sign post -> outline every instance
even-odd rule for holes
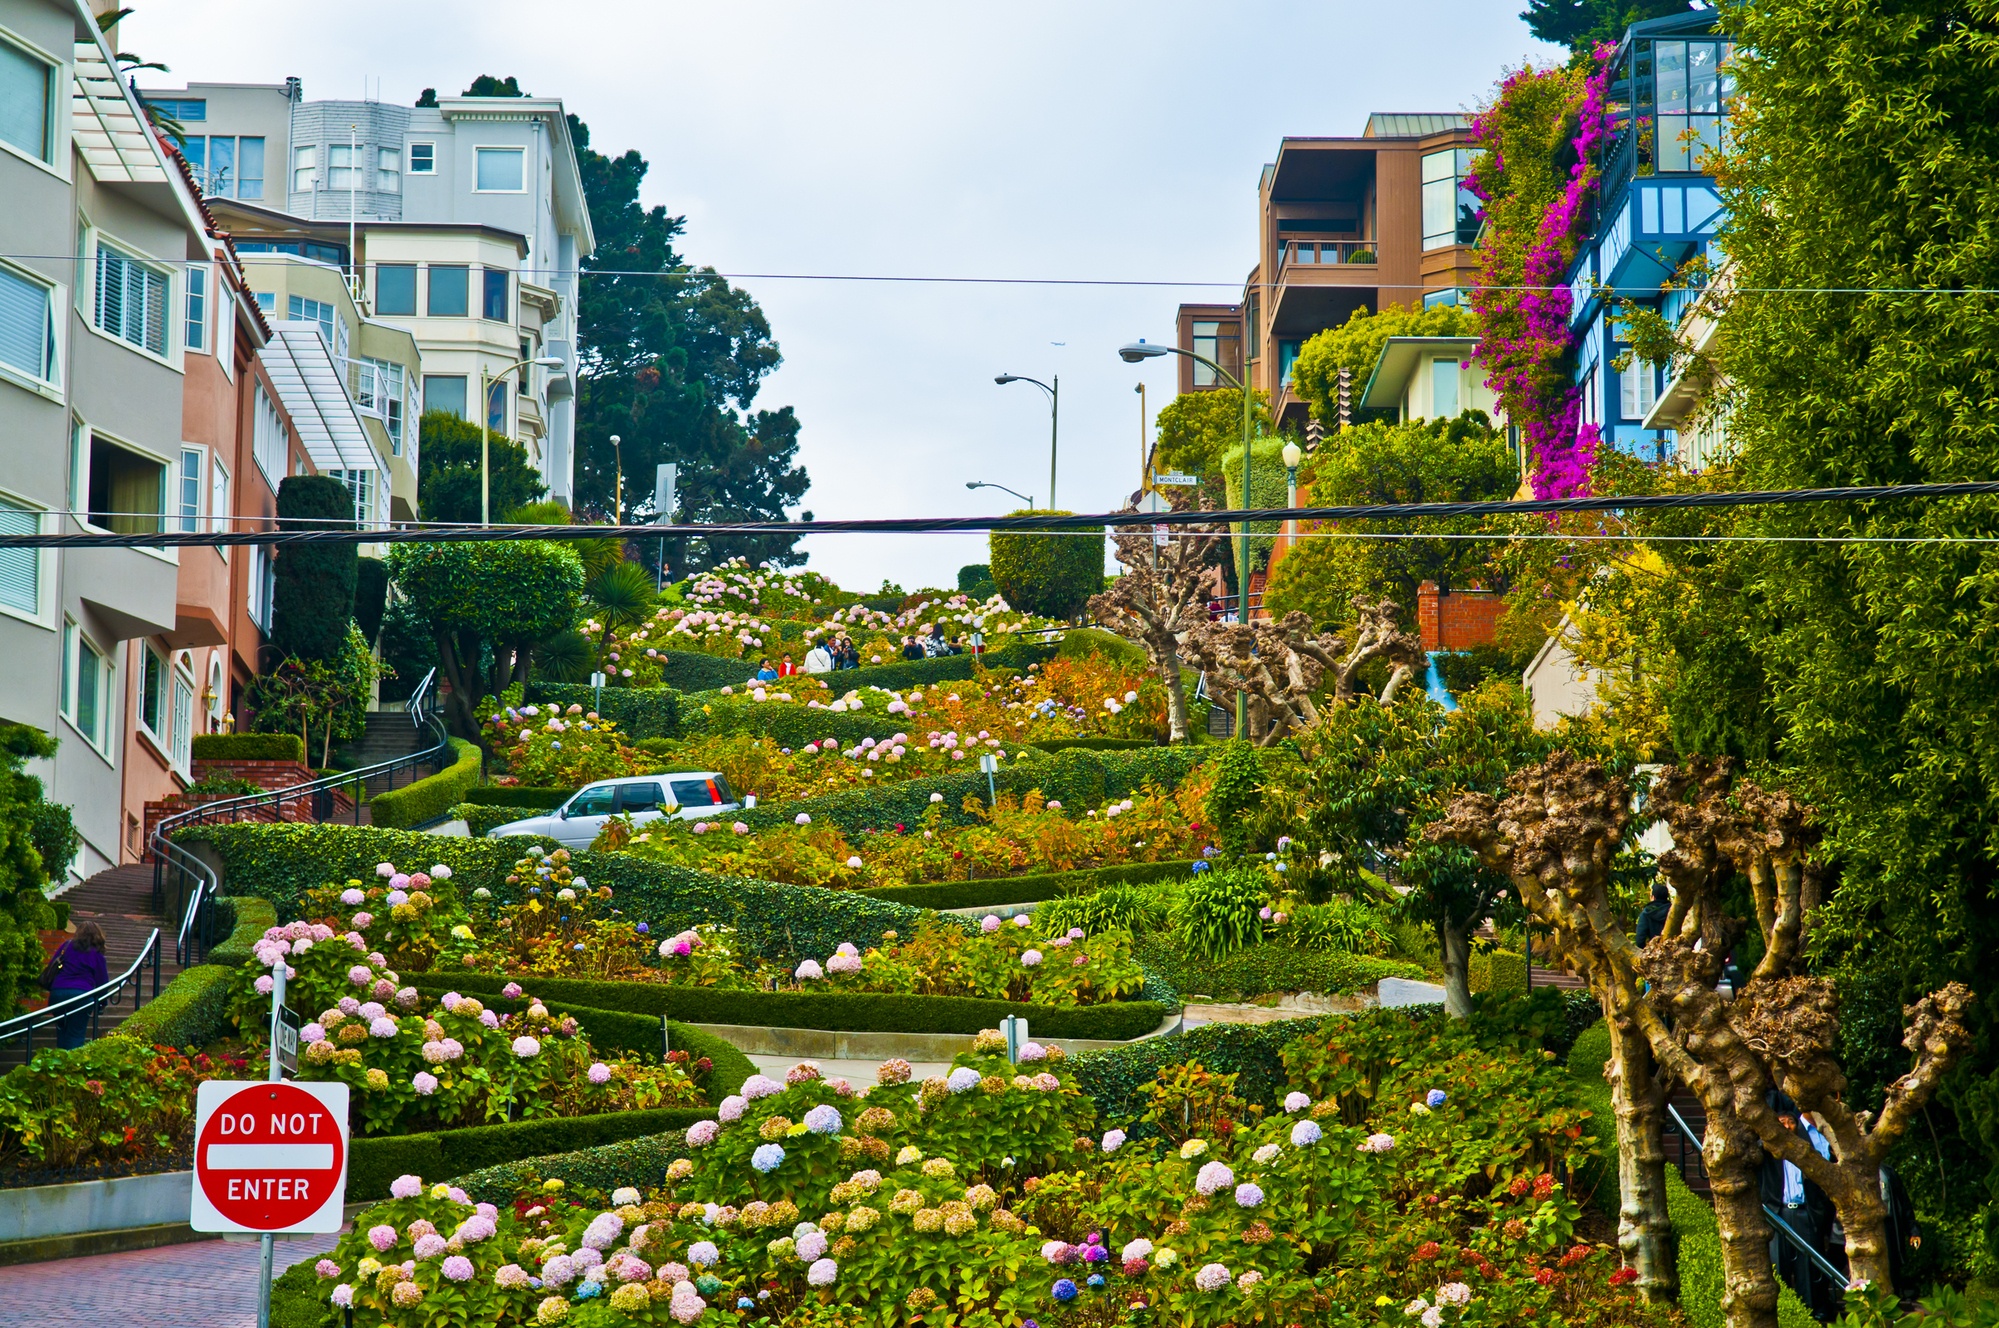
[[[282,1080],[283,1042],[288,1038],[295,1059],[297,1038],[284,1007],[285,965],[281,958],[273,968],[271,1043],[267,1082],[208,1080],[198,1085],[195,1130],[195,1175],[189,1223],[195,1231],[261,1234],[258,1328],[268,1328],[275,1234],[337,1232],[342,1224],[347,1162],[348,1085],[337,1082],[298,1084]]]
[[[1154,484],[1175,487],[1194,487],[1200,484],[1200,475],[1176,472],[1167,472],[1154,475]]]
[[[591,685],[594,690],[593,710],[601,712],[601,694],[607,682],[606,674],[600,670],[591,674]]]
[[[997,757],[989,752],[979,755],[979,769],[988,776],[989,792],[988,809],[996,805],[996,794],[995,775],[998,765]]]

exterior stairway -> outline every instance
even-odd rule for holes
[[[58,897],[69,905],[71,922],[95,921],[106,934],[106,970],[114,980],[137,958],[155,926],[161,931],[158,978],[161,991],[181,971],[173,950],[180,921],[153,913],[153,870],[149,865],[133,864],[107,869],[69,888]],[[134,1010],[133,989],[129,986],[116,1002],[99,1012],[96,1028],[99,1037],[108,1034]],[[133,981],[147,1003],[154,997],[153,969],[150,963]],[[0,1049],[0,1065],[18,1065],[25,1059],[23,1046],[15,1041]],[[68,937],[59,931],[42,934],[45,953],[51,954]],[[35,1043],[38,1049],[54,1046],[54,1029],[38,1031]]]

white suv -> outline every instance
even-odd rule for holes
[[[612,815],[623,814],[639,825],[668,816],[691,820],[735,810],[741,806],[719,772],[675,772],[597,781],[578,790],[564,805],[550,812],[502,825],[490,831],[487,836],[532,835],[552,838],[570,849],[587,849]]]

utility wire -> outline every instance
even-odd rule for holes
[[[369,530],[283,530],[256,532],[48,533],[0,535],[0,548],[175,547],[324,544],[427,543],[503,541],[573,541],[581,539],[649,539],[727,535],[916,534],[1019,532],[1099,533],[1105,529],[1190,526],[1289,521],[1410,520],[1464,517],[1766,506],[1972,496],[1999,494],[1999,480],[1924,484],[1465,502],[1356,505],[1263,509],[945,518],[890,518],[826,521],[730,521],[703,524],[503,526],[487,527],[408,525]]]

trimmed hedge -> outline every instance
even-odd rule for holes
[[[911,907],[850,892],[716,875],[621,854],[579,853],[571,860],[575,871],[595,884],[611,886],[624,913],[654,925],[690,926],[710,922],[734,927],[747,956],[777,960],[827,956],[845,941],[864,948],[879,944],[884,931],[912,932],[926,915]],[[283,919],[297,918],[305,891],[351,879],[370,879],[377,862],[451,866],[464,893],[485,885],[503,902],[513,896],[504,879],[527,845],[525,838],[494,840],[448,837],[381,828],[331,825],[243,824],[189,826],[176,836],[178,842],[209,842],[225,866],[225,888],[232,894],[270,899]]]
[[[831,737],[845,747],[866,738],[884,740],[905,729],[912,722],[906,717],[866,711],[833,713],[825,709],[789,704],[758,703],[748,697],[710,693],[686,698],[682,737],[745,735],[766,739],[783,748],[797,749],[806,743]]]
[[[1090,893],[1107,885],[1149,883],[1189,875],[1191,861],[1161,862],[1117,865],[1066,872],[877,888],[860,891],[867,896],[917,907],[942,910],[1029,903]]]
[[[276,911],[269,901],[254,897],[226,897],[216,899],[218,924],[226,923],[231,929],[225,939],[210,949],[206,961],[210,965],[238,966],[252,962],[254,946],[267,930],[278,925]]]
[[[531,995],[548,1003],[559,1014],[574,1015],[593,1047],[603,1052],[636,1054],[655,1062],[661,1061],[661,1026],[660,1015],[572,1004],[549,995],[545,981],[532,981]],[[713,1103],[738,1090],[743,1082],[757,1071],[754,1062],[732,1044],[682,1022],[668,1020],[671,1049],[685,1051],[696,1059],[707,1057],[713,1066],[707,1095]],[[463,982],[430,982],[428,974],[410,976],[420,990],[464,988]],[[527,999],[510,1003],[494,991],[488,1003],[500,1010],[526,1005]],[[461,978],[463,974],[443,974],[442,978]]]
[[[453,764],[438,773],[416,781],[406,787],[377,795],[370,802],[371,822],[386,827],[411,827],[435,821],[445,816],[480,779],[482,756],[478,746],[461,739],[451,737],[450,742],[456,754]]]
[[[676,1158],[687,1155],[684,1131],[676,1130],[568,1153],[548,1155],[485,1168],[452,1179],[449,1183],[464,1189],[474,1202],[508,1203],[535,1182],[560,1178],[568,1188],[609,1192],[623,1185],[664,1186],[665,1171]]]
[[[1197,994],[1220,999],[1235,999],[1273,992],[1304,991],[1343,994],[1379,981],[1383,977],[1425,978],[1425,971],[1417,964],[1272,942],[1249,946],[1219,961],[1208,961],[1186,950],[1169,934],[1148,934],[1137,938],[1133,954],[1186,996]]]
[[[231,966],[209,963],[189,968],[174,977],[155,999],[124,1019],[110,1035],[132,1038],[149,1045],[162,1045],[186,1049],[203,1047],[223,1033],[227,1025],[226,1011],[234,972]]]
[[[685,704],[682,688],[673,685],[649,688],[606,687],[599,698],[595,689],[581,684],[530,683],[525,695],[530,703],[566,706],[579,704],[587,712],[593,710],[617,724],[628,742],[651,738],[672,738],[680,736],[682,714]],[[741,665],[741,672],[702,684],[709,688],[742,681],[753,674],[755,665],[734,661],[722,661]]]
[[[1108,657],[1121,664],[1149,673],[1155,668],[1143,647],[1105,628],[1076,628],[1065,633],[1056,651],[1062,658],[1077,658],[1099,655]]]
[[[1109,799],[1135,795],[1149,782],[1171,791],[1208,755],[1204,749],[1185,747],[1148,747],[1143,750],[1096,752],[1074,749],[1053,753],[1032,752],[1000,770],[994,781],[1000,791],[1022,794],[1033,789],[1077,809],[1099,806]],[[946,824],[971,825],[979,820],[961,808],[966,796],[988,797],[986,776],[972,769],[869,789],[854,790],[743,811],[737,815],[755,829],[791,822],[799,812],[809,813],[815,821],[827,821],[849,834],[920,822],[930,806],[932,792],[943,794],[941,808]]]
[[[536,978],[533,990],[544,1002],[673,1018],[690,1022],[845,1031],[968,1034],[995,1027],[1007,1015],[1025,1016],[1036,1037],[1129,1040],[1154,1030],[1167,1013],[1166,1007],[1151,1001],[1117,1002],[1085,1007],[1050,1007],[975,998],[878,993],[730,991],[652,983],[626,983],[578,979]],[[482,996],[499,992],[509,978],[465,972],[408,975],[406,979],[422,991],[453,989]]]
[[[462,799],[464,803],[505,808],[536,809],[552,809],[561,805],[576,792],[576,788],[482,785],[468,789]]]
[[[427,1133],[354,1139],[350,1142],[347,1199],[349,1203],[387,1198],[393,1179],[408,1172],[429,1178],[454,1175],[541,1155],[617,1142],[679,1129],[713,1116],[712,1105],[615,1112],[581,1117],[535,1119]]]
[[[1476,951],[1470,956],[1468,964],[1468,979],[1472,991],[1499,990],[1525,991],[1527,987],[1527,959],[1522,953],[1496,949],[1481,953]]]
[[[1063,739],[1033,742],[1027,745],[1038,750],[1053,752],[1071,749],[1106,751],[1111,750],[1131,750],[1155,747],[1159,744],[1149,739],[1132,739],[1101,737],[1075,737]]]
[[[536,809],[513,807],[500,807],[462,803],[448,811],[448,817],[466,821],[469,835],[474,838],[484,838],[493,830],[503,825],[535,815]]]
[[[252,760],[287,761],[304,764],[306,760],[305,742],[296,734],[233,733],[196,735],[191,739],[191,758],[195,761],[248,761]]]

